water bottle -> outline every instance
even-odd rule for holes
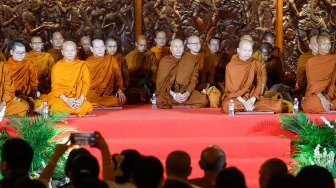
[[[156,101],[156,97],[155,93],[153,93],[152,100],[152,109],[156,109],[157,108]]]
[[[48,118],[49,117],[49,113],[48,104],[46,101],[43,103],[42,114],[44,118]]]
[[[229,114],[227,115],[231,116],[234,116],[234,103],[233,99],[230,99],[229,106]]]
[[[294,98],[293,107],[293,113],[298,113],[299,109],[299,102],[297,98]]]

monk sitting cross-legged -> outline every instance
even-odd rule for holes
[[[317,37],[318,54],[308,59],[306,66],[307,86],[307,90],[305,96],[303,100],[302,105],[303,110],[307,113],[319,113],[328,112],[335,109],[336,105],[335,95],[336,67],[336,55],[332,54],[329,54],[331,46],[331,40],[328,36],[321,35]]]
[[[71,41],[67,41],[63,43],[62,49],[62,53],[64,58],[56,63],[52,70],[52,74],[51,78],[52,84],[52,90],[49,94],[50,103],[50,108],[51,112],[68,112],[72,114],[78,115],[80,117],[91,113],[93,108],[92,104],[85,99],[86,96],[89,90],[90,82],[90,74],[89,69],[87,65],[84,61],[76,60],[75,59],[77,52],[75,43]]]
[[[93,54],[94,55],[87,59],[87,63],[89,67],[91,78],[91,82],[90,89],[87,95],[88,100],[95,106],[120,106],[126,102],[125,96],[123,92],[123,81],[117,60],[109,54],[105,55],[105,45],[103,40],[99,39],[93,39],[91,43],[92,46],[90,48]]]
[[[51,71],[54,64],[54,60],[50,53],[42,52],[43,43],[41,37],[37,36],[32,36],[30,45],[32,49],[29,53],[26,54],[25,59],[33,62],[37,75],[39,82],[38,88],[41,93],[44,94],[48,94],[51,90],[51,84],[50,79],[51,75]]]
[[[175,39],[171,41],[171,45],[170,50],[172,54],[165,57],[160,61],[160,65],[158,71],[158,75],[156,83],[157,105],[158,108],[172,108],[173,105],[186,105],[191,106],[194,108],[199,108],[204,107],[208,104],[207,96],[203,94],[195,89],[197,84],[198,76],[198,66],[196,61],[194,57],[190,55],[186,54],[182,55],[184,51],[183,41],[179,39]]]
[[[272,112],[280,113],[282,108],[280,100],[273,100],[264,98],[261,96],[262,78],[262,68],[260,62],[256,59],[252,57],[253,49],[253,42],[246,40],[241,40],[239,44],[239,48],[236,49],[239,54],[239,58],[232,59],[226,68],[225,81],[225,91],[222,102],[223,110],[228,114],[229,107],[229,103],[230,99],[233,99],[235,106],[235,111],[248,111],[250,112],[255,111]]]
[[[22,41],[16,40],[12,43],[10,54],[13,56],[5,63],[9,70],[11,74],[14,81],[14,86],[15,96],[24,102],[27,101],[29,105],[32,109],[35,108],[35,103],[34,99],[39,99],[40,93],[38,90],[38,81],[36,72],[34,66],[32,62],[24,59],[26,53],[24,45]],[[41,102],[37,102],[41,104]]]

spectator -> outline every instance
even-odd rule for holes
[[[3,145],[1,156],[1,172],[4,178],[0,182],[0,188],[13,188],[16,182],[23,179],[29,179],[29,171],[33,158],[34,152],[32,148],[25,140],[19,138],[15,138],[6,141]]]
[[[216,179],[216,181],[215,188],[246,188],[246,184],[245,179],[243,174],[240,170],[235,167],[230,167],[222,170],[218,175]]]
[[[298,188],[335,188],[335,184],[332,176],[330,172],[326,169],[322,167],[313,165],[312,166],[308,166],[301,169],[301,171],[297,174],[296,178],[298,183]]]
[[[222,169],[226,167],[226,158],[225,154],[221,148],[215,145],[210,145],[202,151],[201,156],[199,163],[200,168],[204,171],[204,177],[200,178],[191,179],[190,182],[195,185],[199,186],[203,188],[214,188],[215,186],[216,179],[217,175]]]
[[[296,180],[294,176],[290,174],[281,174],[279,175],[275,175],[271,178],[270,179],[267,185],[267,188],[297,188],[297,184]]]
[[[16,184],[14,187],[15,188],[47,188],[45,184],[42,182],[38,180],[33,180],[26,178],[28,179],[23,179],[17,183]]]
[[[134,170],[136,163],[140,160],[142,156],[141,155],[138,151],[129,149],[127,150],[122,151],[120,155],[117,154],[113,155],[112,159],[114,164],[117,187],[122,188],[136,188],[132,181],[132,177],[131,176]]]
[[[133,179],[135,184],[138,188],[160,188],[163,182],[163,173],[164,171],[163,166],[159,159],[156,158],[152,156],[147,156],[149,157],[143,157],[143,158],[139,160],[134,169],[133,175]]]
[[[288,169],[286,163],[279,159],[275,158],[273,158],[266,160],[261,166],[261,167],[259,171],[259,182],[260,188],[266,188],[268,182],[272,176],[282,174],[286,174],[288,173]]]

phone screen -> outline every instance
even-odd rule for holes
[[[93,141],[96,139],[96,135],[93,133],[72,133],[70,137],[71,145],[77,145],[82,146],[89,145],[93,145]]]

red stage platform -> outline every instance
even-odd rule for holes
[[[144,155],[153,155],[157,157],[164,163],[165,159],[170,152],[174,150],[183,150],[189,153],[192,159],[192,164],[193,170],[190,178],[198,177],[202,176],[202,172],[198,165],[198,161],[200,157],[201,150],[207,146],[213,144],[219,145],[226,153],[228,166],[235,166],[241,170],[244,174],[249,188],[258,188],[258,171],[260,166],[266,159],[275,157],[280,158],[290,164],[290,140],[282,137],[281,135],[293,137],[292,133],[282,130],[278,121],[279,115],[242,115],[230,116],[220,112],[220,109],[207,108],[197,109],[151,109],[151,105],[124,105],[122,110],[94,110],[95,117],[73,118],[67,118],[68,126],[72,127],[83,132],[89,132],[98,131],[102,133],[109,146],[111,153],[117,153],[125,149],[135,149]],[[336,119],[336,114],[327,114],[323,115],[328,119]],[[99,152],[95,149],[90,149],[93,154],[100,160]],[[319,121],[321,115],[311,115],[311,119]]]

